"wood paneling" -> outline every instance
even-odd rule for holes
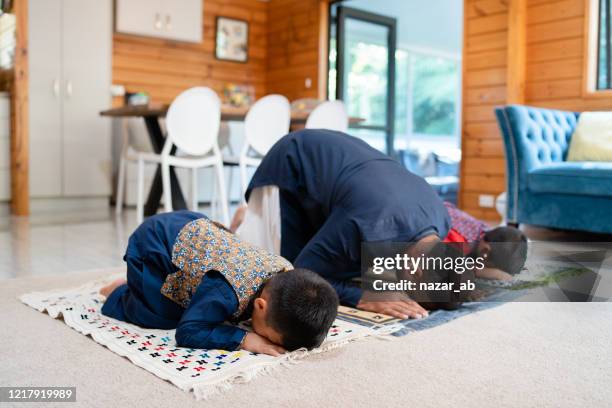
[[[527,69],[528,75],[527,96],[526,103],[537,106],[577,111],[592,110],[609,110],[612,106],[612,97],[594,97],[586,93],[587,72],[584,68],[587,64],[586,37],[589,32],[586,9],[597,0],[554,0],[542,1],[536,4],[531,0],[528,10],[530,24],[527,29],[528,47]],[[596,28],[596,20],[591,25]]]
[[[29,158],[28,103],[28,1],[16,1],[13,11],[16,17],[16,44],[14,62],[14,77],[11,89],[11,124],[10,151],[11,173],[11,210],[12,214],[23,216],[29,215]]]
[[[471,89],[477,87],[500,85],[504,85],[506,81],[506,68],[504,67],[502,68],[497,68],[478,70],[471,71],[467,71],[464,78],[466,89]]]
[[[467,139],[462,147],[463,154],[469,157],[485,158],[492,157],[499,157],[499,152],[503,150],[503,143],[501,138],[496,138],[482,139],[475,138],[471,139]]]
[[[475,35],[485,33],[502,31],[507,29],[508,25],[508,19],[505,13],[500,14],[495,14],[479,18],[475,18],[467,21],[467,31],[469,35]]]
[[[480,123],[472,121],[468,121],[463,128],[464,140],[487,139],[493,139],[498,138],[499,134],[498,124],[494,121],[484,123]]]
[[[568,18],[582,16],[584,12],[584,6],[581,1],[571,0],[564,0],[560,1],[550,1],[537,4],[530,3],[531,7],[527,16],[527,24],[534,24],[555,21],[557,21]]]
[[[489,87],[478,87],[480,88],[473,87],[469,88],[465,97],[466,105],[471,106],[485,104],[495,104],[504,103],[506,99],[506,86],[491,86]]]
[[[506,48],[507,44],[507,35],[506,30],[496,32],[474,35],[468,35],[465,47],[469,53],[475,53],[481,51],[501,50]]]
[[[280,93],[292,100],[303,98],[325,98],[327,69],[327,0],[270,0],[269,5],[268,32],[268,64],[266,89],[268,93]]]
[[[525,42],[526,36],[526,0],[513,0],[509,3],[508,18],[508,51],[507,61],[509,61],[506,72],[506,103],[515,104],[520,104],[524,103],[525,95],[525,76],[526,70],[525,66],[526,56],[526,46]]]
[[[495,210],[479,208],[477,197],[481,194],[498,194],[505,189],[505,179],[504,172],[505,166],[502,143],[494,116],[494,107],[507,101],[508,94],[507,84],[508,78],[508,53],[509,37],[508,33],[509,15],[508,0],[465,0],[464,26],[463,77],[462,158],[459,203],[462,208],[473,215],[481,218],[490,219],[497,217]]]
[[[486,52],[482,52],[470,55],[470,57],[465,63],[466,68],[468,71],[489,68],[505,67],[507,62],[507,53],[505,49],[499,49],[495,50]]]
[[[469,19],[474,18],[485,17],[492,14],[505,14],[507,11],[507,0],[468,0],[464,3],[465,7],[464,15]]]
[[[582,82],[581,78],[571,79],[558,79],[553,77],[543,81],[531,82],[527,83],[526,98],[529,101],[552,99],[559,99],[580,97]]]
[[[204,0],[203,41],[198,44],[184,43],[115,33],[113,44],[113,83],[124,85],[129,92],[142,91],[148,92],[153,102],[168,103],[182,91],[192,86],[208,86],[221,93],[224,85],[230,83],[253,85],[257,98],[266,94],[266,85],[268,44],[268,3],[254,0]],[[249,60],[244,63],[217,60],[214,56],[215,32],[217,15],[245,20],[249,22]]]
[[[566,19],[528,26],[528,30],[527,43],[539,43],[545,41],[582,37],[583,31],[583,17],[575,17],[577,18]]]
[[[526,75],[529,80],[533,82],[541,81],[545,81],[551,78],[563,79],[572,78],[581,78],[583,66],[582,65],[583,62],[581,58],[565,58],[562,62],[556,61],[532,62],[527,65],[527,71]]]
[[[557,61],[560,65],[570,58],[578,58],[582,59],[583,53],[583,38],[570,38],[555,41],[543,42],[540,43],[536,42],[529,44],[526,51],[528,66],[532,63],[546,61]]]

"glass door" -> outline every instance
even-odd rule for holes
[[[344,101],[350,116],[364,119],[363,121],[352,125],[349,133],[363,139],[374,147],[393,156],[394,154],[395,79],[396,19],[342,6],[337,8],[336,33],[336,98]]]

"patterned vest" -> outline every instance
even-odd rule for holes
[[[473,243],[479,241],[488,228],[487,224],[456,208],[452,203],[444,202],[444,203],[451,219],[451,227],[465,238],[468,243]]]
[[[172,263],[180,269],[175,273],[168,275],[161,289],[162,294],[183,307],[187,307],[207,271],[215,270],[222,274],[235,291],[239,304],[238,311],[234,314],[234,318],[240,316],[246,309],[250,301],[264,284],[275,274],[292,269],[292,265],[285,259],[240,240],[233,234],[217,226],[208,219],[204,218],[192,221],[182,228],[174,244],[172,254]]]

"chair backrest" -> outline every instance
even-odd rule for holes
[[[325,129],[334,130],[346,133],[348,129],[349,119],[344,103],[338,100],[333,101],[327,101],[317,106],[310,114],[307,119],[305,127],[312,129]]]
[[[128,146],[137,151],[142,152],[152,152],[152,149],[147,130],[144,121],[140,118],[125,118],[126,122],[127,129],[128,135]]]
[[[187,90],[178,95],[169,107],[166,117],[166,125],[169,139],[182,151],[191,155],[206,155],[216,145],[220,125],[221,105],[219,97],[212,89],[205,87],[195,87]]]
[[[281,95],[274,94],[265,96],[254,103],[248,112],[245,119],[244,128],[246,143],[260,155],[265,155],[268,151],[282,136],[286,135],[289,131],[291,116],[291,111],[289,102],[287,98]]]

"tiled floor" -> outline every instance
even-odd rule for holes
[[[30,276],[48,275],[74,271],[121,266],[128,238],[137,226],[135,209],[127,209],[119,216],[115,215],[114,208],[103,208],[78,211],[46,213],[33,215],[29,217],[14,217],[4,216],[0,217],[0,279]],[[198,210],[207,213],[208,208],[203,207]]]
[[[111,210],[106,211],[89,211],[77,213],[27,217],[11,217],[9,222],[0,231],[0,279],[26,276],[54,274],[72,271],[120,266],[127,239],[136,226],[135,212],[129,210],[117,218]]]

